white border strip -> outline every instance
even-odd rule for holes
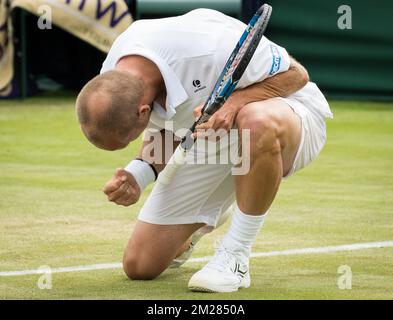
[[[361,243],[344,245],[308,248],[294,249],[266,252],[254,253],[250,256],[254,258],[288,255],[311,254],[330,253],[334,252],[362,250],[364,249],[381,248],[393,247],[393,241],[384,241],[380,242]],[[0,277],[22,276],[49,273],[60,273],[73,272],[97,270],[114,269],[122,268],[122,263],[107,263],[105,264],[98,264],[81,266],[65,267],[55,268],[48,270],[39,269],[35,270],[8,271],[0,272]],[[210,255],[205,257],[195,258],[189,259],[187,263],[207,262],[211,259]]]

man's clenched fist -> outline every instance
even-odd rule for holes
[[[115,174],[106,184],[103,189],[103,191],[107,196],[109,201],[114,202],[119,205],[127,206],[131,205],[135,203],[139,200],[140,194],[140,189],[133,175],[121,168],[118,168]]]

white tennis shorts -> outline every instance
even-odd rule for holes
[[[231,172],[233,165],[229,164],[185,164],[180,168],[169,185],[156,183],[139,214],[139,220],[154,224],[165,225],[182,224],[205,223],[207,227],[215,227],[221,213],[226,211],[235,201],[235,192],[234,177]],[[332,114],[326,100],[315,84],[309,83],[302,91],[307,91],[300,94],[295,94],[285,98],[280,98],[300,116],[302,125],[301,140],[292,168],[286,178],[306,166],[318,156],[326,142],[326,129],[325,118],[331,118]]]

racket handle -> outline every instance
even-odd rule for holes
[[[187,151],[184,149],[179,145],[176,149],[169,161],[163,170],[159,175],[157,181],[162,184],[167,185],[170,183],[178,170],[186,161]]]

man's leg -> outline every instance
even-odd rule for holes
[[[137,220],[133,233],[124,252],[123,265],[124,270],[128,277],[134,280],[150,280],[155,278],[165,270],[169,266],[173,259],[186,249],[189,244],[189,238],[193,233],[204,225],[203,223],[193,224],[171,225],[156,225]]]
[[[277,193],[282,177],[288,174],[293,165],[300,142],[301,136],[301,119],[285,102],[279,99],[271,99],[266,101],[247,105],[239,114],[237,122],[241,135],[243,130],[250,130],[250,153],[242,156],[249,157],[250,169],[246,175],[240,175],[235,177],[237,208],[235,212],[231,227],[223,241],[224,245],[243,248],[247,256],[251,251],[251,247],[259,230],[264,222],[265,216]]]
[[[241,135],[243,130],[250,130],[250,154],[243,154],[242,157],[249,157],[250,171],[245,175],[235,177],[237,207],[233,217],[231,226],[215,256],[205,267],[190,279],[189,286],[191,290],[202,291],[219,291],[224,292],[235,291],[240,287],[248,287],[250,283],[248,268],[248,260],[252,245],[257,234],[264,221],[264,216],[274,199],[278,189],[282,176],[287,174],[292,166],[300,143],[301,135],[301,120],[285,102],[279,99],[271,99],[247,105],[239,112],[236,122]]]
[[[250,129],[250,154],[245,156],[250,158],[250,170],[248,174],[235,176],[236,190],[236,198],[239,209],[242,211],[252,215],[260,215],[265,213],[273,202],[282,177],[286,175],[290,170],[293,164],[300,143],[301,133],[301,120],[285,102],[279,99],[271,99],[266,101],[249,104],[240,111],[237,118],[237,124],[241,135],[243,129]]]

